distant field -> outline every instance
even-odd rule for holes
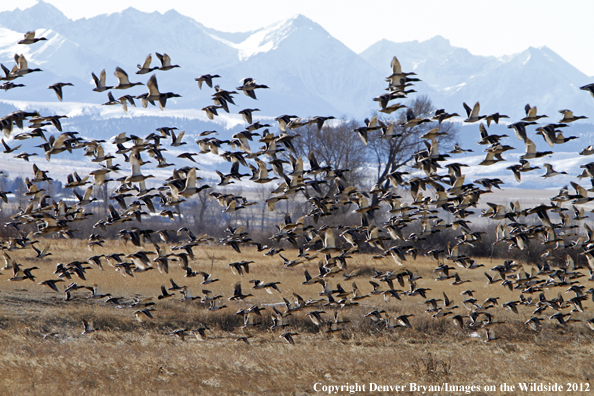
[[[253,248],[245,248],[240,255],[229,248],[207,245],[194,249],[195,257],[189,264],[193,270],[211,273],[219,282],[201,286],[202,277],[185,278],[183,270],[172,262],[168,275],[152,270],[125,278],[104,262],[104,272],[97,268],[87,270],[87,280],[71,279],[81,285],[99,285],[101,292],[122,298],[121,306],[87,298],[89,291],[79,290],[72,293],[73,301],[64,301],[64,295],[37,283],[47,279],[57,279],[53,273],[56,263],[80,260],[106,252],[132,253],[140,249],[109,240],[109,248],[89,252],[83,240],[42,240],[40,246],[49,243],[52,256],[43,260],[32,260],[32,249],[8,251],[9,255],[24,268],[37,266],[35,281],[8,282],[10,270],[3,271],[0,290],[0,368],[5,374],[0,382],[0,394],[128,394],[251,394],[256,395],[315,394],[314,385],[375,384],[422,384],[497,385],[497,392],[476,392],[472,394],[504,394],[498,384],[524,382],[587,383],[594,375],[593,347],[594,333],[584,322],[591,317],[592,301],[585,301],[585,313],[573,313],[572,318],[585,320],[563,326],[548,320],[552,310],[539,315],[545,319],[542,330],[535,332],[522,323],[530,318],[535,307],[518,306],[519,315],[501,307],[506,302],[518,299],[519,292],[496,284],[488,285],[484,272],[501,262],[478,259],[486,266],[473,270],[455,268],[461,278],[472,282],[453,287],[450,280],[435,281],[435,261],[423,256],[405,266],[420,277],[416,287],[430,288],[426,297],[403,295],[386,303],[382,295],[371,296],[350,307],[324,307],[322,303],[285,317],[287,327],[271,331],[272,304],[284,313],[283,296],[292,302],[294,292],[306,299],[324,299],[321,284],[303,285],[305,268],[313,275],[317,274],[318,259],[286,269],[279,256],[265,257]],[[498,306],[488,310],[497,324],[490,325],[493,341],[485,342],[485,329],[459,329],[449,317],[434,319],[426,312],[428,298],[443,299],[442,291],[460,307],[453,310],[455,314],[468,315],[460,292],[473,288],[479,305],[488,297],[499,297]],[[359,267],[361,275],[345,282],[341,272],[329,278],[333,288],[339,283],[350,293],[354,281],[363,295],[370,293],[373,270],[400,270],[391,258],[373,259],[370,255],[356,254],[350,259],[346,274]],[[181,302],[179,291],[174,297],[158,300],[161,284],[170,287],[170,278],[180,286],[187,285],[193,296],[202,296],[202,289],[212,290],[228,308],[209,313],[198,300]],[[411,328],[400,327],[389,329],[363,316],[375,309],[385,310],[392,318],[409,313]],[[154,298],[153,319],[140,323],[128,306],[134,298]],[[242,330],[243,320],[235,313],[254,304],[267,308],[256,319],[260,324]],[[204,342],[190,335],[183,340],[170,333],[179,329],[191,330],[205,325],[209,327]],[[282,293],[251,289],[251,278],[265,282],[278,281]],[[232,273],[228,264],[243,260],[253,261],[244,277]],[[228,301],[236,282],[241,282],[244,293],[255,294],[241,302]],[[348,323],[337,326],[343,330],[328,333],[336,309]],[[324,310],[322,325],[318,327],[305,315],[314,310]],[[574,295],[559,287],[545,292],[549,300],[559,293],[567,300]],[[82,335],[82,319],[92,322],[97,331]],[[287,332],[296,333],[293,346],[279,336]],[[296,250],[280,253],[289,259],[296,259]],[[235,339],[249,336],[250,345]],[[395,280],[395,289],[408,290],[408,283],[401,288]],[[62,291],[69,281],[57,284]],[[385,282],[379,282],[383,291],[387,289]]]

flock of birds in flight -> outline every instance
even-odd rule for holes
[[[299,254],[293,259],[282,256],[283,248],[271,248],[253,242],[243,227],[228,227],[219,242],[238,251],[253,244],[266,256],[278,256],[286,269],[317,260],[320,273],[312,275],[305,269],[303,285],[322,287],[317,299],[283,295],[279,281],[249,280],[254,294],[261,290],[284,297],[280,303],[267,306],[245,305],[236,314],[243,317],[245,334],[236,340],[249,343],[249,329],[263,325],[263,311],[271,310],[272,330],[280,330],[281,338],[292,344],[297,333],[290,330],[289,316],[302,312],[317,326],[332,334],[346,329],[350,320],[344,317],[345,309],[366,301],[422,298],[433,318],[450,317],[455,325],[475,336],[484,328],[484,342],[496,340],[492,328],[500,323],[495,317],[500,298],[491,296],[482,302],[475,297],[484,292],[461,287],[461,308],[446,293],[432,296],[430,288],[420,286],[422,277],[404,266],[423,254],[436,260],[435,281],[448,282],[456,288],[470,282],[464,274],[485,266],[462,253],[464,247],[482,241],[483,232],[473,232],[470,219],[482,195],[503,184],[502,180],[484,178],[466,184],[462,163],[449,161],[445,166],[439,165],[451,156],[472,151],[457,146],[447,154],[439,152],[440,125],[446,120],[460,115],[439,109],[431,118],[418,117],[408,108],[403,124],[386,123],[375,117],[353,131],[367,144],[370,133],[379,133],[384,140],[401,137],[400,132],[427,123],[438,124],[422,136],[426,148],[415,153],[409,166],[419,172],[393,171],[386,182],[367,191],[348,183],[348,170],[318,163],[313,149],[305,159],[298,155],[291,141],[299,136],[292,130],[307,126],[321,128],[333,116],[305,118],[287,114],[275,118],[280,134],[270,132],[271,125],[252,120],[253,107],[239,111],[248,126],[227,141],[210,136],[216,131],[203,131],[196,142],[201,151],[183,153],[177,157],[196,163],[195,156],[212,153],[232,163],[229,173],[218,172],[221,187],[247,178],[260,185],[278,180],[278,185],[264,204],[273,212],[277,202],[299,195],[311,210],[294,222],[288,213],[270,240],[288,242]],[[118,150],[114,154],[106,153],[102,140],[85,140],[76,132],[63,132],[59,115],[42,116],[37,112],[16,111],[0,119],[5,137],[15,140],[39,139],[47,162],[55,155],[80,149],[99,167],[83,177],[74,172],[68,176],[66,188],[72,189],[77,202],[71,205],[64,200],[54,201],[39,184],[53,181],[46,172],[33,163],[33,177],[25,179],[29,204],[14,214],[4,227],[14,227],[20,235],[1,242],[6,271],[12,271],[11,281],[36,281],[35,267],[24,268],[9,256],[11,250],[31,248],[39,260],[53,253],[36,247],[38,235],[60,235],[67,238],[77,237],[72,225],[93,215],[84,208],[95,200],[93,189],[112,182],[118,185],[110,197],[109,214],[94,225],[97,232],[88,236],[88,250],[105,249],[100,231],[137,223],[155,212],[175,223],[175,207],[211,186],[198,184],[197,166],[178,167],[165,159],[162,140],[170,140],[172,148],[189,144],[175,127],[161,127],[144,138],[120,133],[111,140]],[[587,288],[584,278],[594,282],[594,242],[591,228],[584,222],[582,234],[577,222],[588,218],[581,205],[594,199],[583,186],[571,181],[575,194],[565,187],[549,203],[522,209],[517,201],[509,208],[491,203],[479,215],[497,221],[495,244],[507,244],[510,249],[526,250],[540,241],[548,248],[540,261],[528,273],[521,264],[508,260],[484,272],[488,285],[498,285],[518,293],[518,299],[502,302],[500,306],[516,313],[533,311],[525,325],[539,332],[547,318],[562,327],[581,320],[571,316],[585,312],[584,302],[594,297],[594,288]],[[208,235],[195,236],[189,228],[151,230],[134,227],[120,229],[118,235],[140,249],[132,254],[106,252],[83,260],[56,264],[55,277],[38,283],[64,295],[67,302],[85,296],[121,307],[130,307],[139,322],[151,320],[159,301],[181,294],[183,301],[199,301],[209,312],[225,309],[224,297],[203,288],[201,296],[192,296],[188,285],[180,286],[172,280],[154,297],[132,300],[100,293],[97,286],[82,286],[76,282],[85,281],[88,271],[108,264],[125,277],[136,277],[152,269],[168,275],[172,261],[179,265],[187,278],[200,277],[202,287],[218,281],[213,274],[193,270],[194,250],[202,244],[218,242]],[[168,99],[180,95],[159,92],[155,73],[147,81],[148,92],[137,96],[125,95],[115,99],[111,90],[132,88],[142,82],[131,82],[123,68],[116,67],[117,86],[107,86],[105,70],[93,78],[96,92],[108,92],[108,105],[135,105],[135,99],[164,108]],[[366,293],[353,282],[350,292],[332,280],[342,277],[345,282],[364,275],[360,269],[346,270],[352,256],[364,244],[376,250],[375,258],[392,257],[397,267],[389,272],[376,271],[368,283],[372,290]],[[501,154],[513,148],[500,142],[506,135],[489,134],[487,128],[508,116],[500,114],[481,115],[478,101],[472,108],[465,104],[466,123],[479,122],[480,138],[478,144],[487,146],[485,159],[479,165],[488,166],[504,160]],[[519,163],[508,167],[520,182],[522,173],[537,169],[528,160],[550,155],[552,151],[538,152],[526,129],[547,115],[539,115],[535,106],[526,105],[526,118],[508,125],[527,148]],[[407,106],[391,101],[406,98],[417,79],[412,72],[404,72],[394,56],[387,92],[373,99],[379,103],[381,113],[390,114]],[[561,129],[586,116],[574,116],[570,110],[561,110],[562,118],[557,122],[535,128],[551,147],[576,138],[564,136]],[[392,310],[377,308],[364,315],[379,329],[412,328],[411,314],[394,315]],[[452,248],[422,251],[414,244],[448,228],[460,231]],[[30,69],[24,55],[15,55],[16,65],[10,70],[1,64],[5,74],[1,88],[8,90],[25,85],[12,82],[40,69]],[[202,108],[211,120],[221,110],[228,112],[237,91],[228,91],[214,85],[213,104]],[[145,180],[154,177],[143,172],[146,154],[157,162],[156,168],[174,167],[173,175],[157,188],[148,187]],[[244,196],[209,192],[228,214],[256,204]],[[320,225],[343,207],[354,207],[361,225]],[[152,56],[148,56],[135,74],[172,70],[180,66],[172,64],[168,54],[156,54],[162,66],[151,68]],[[201,340],[209,339],[208,325],[193,329],[179,329],[171,333],[183,339],[191,333]],[[256,100],[256,90],[268,88],[247,77],[237,90]],[[258,297],[245,292],[240,281],[236,283],[227,301],[249,301]],[[245,260],[228,264],[231,270],[240,277],[249,274],[251,261]],[[206,74],[195,79],[201,90],[204,82],[211,89],[217,74]],[[19,44],[31,45],[46,39],[28,31]],[[130,164],[129,175],[110,179],[121,170],[117,157]],[[594,186],[594,163],[588,163],[579,177],[590,178]],[[63,100],[63,88],[73,84],[60,82],[49,86]],[[549,296],[554,288],[573,294],[569,298]],[[248,143],[258,135],[263,146],[254,152]],[[396,188],[410,190],[412,202],[397,195]],[[547,163],[545,178],[562,174]],[[91,322],[85,319],[83,335],[96,331]],[[5,155],[18,150],[2,140]],[[379,225],[377,212],[387,210],[386,221]],[[22,153],[14,157],[27,161],[37,153]],[[13,126],[23,129],[26,121],[30,131],[16,134]],[[594,83],[580,88],[594,95]],[[46,136],[49,125],[62,133]],[[449,223],[441,219],[446,212],[456,219]],[[593,146],[579,153],[585,156],[594,154]],[[594,331],[594,319],[582,320]],[[0,196],[8,204],[8,192],[1,191]],[[322,188],[329,185],[335,187],[326,195]],[[555,222],[549,214],[556,213],[561,221]],[[404,229],[417,227],[420,231],[408,233]],[[430,186],[434,197],[423,195]],[[73,189],[87,187],[83,195]],[[35,231],[22,231],[32,223]],[[241,174],[240,166],[251,170]],[[69,284],[60,291],[59,283]],[[437,174],[445,167],[447,174]]]

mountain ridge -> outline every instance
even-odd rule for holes
[[[272,88],[259,95],[257,105],[268,115],[296,113],[302,116],[328,115],[364,118],[379,109],[371,99],[384,92],[386,76],[390,74],[390,61],[395,54],[406,71],[415,71],[422,82],[415,84],[417,93],[429,95],[436,107],[462,112],[462,103],[480,101],[486,111],[504,113],[513,118],[522,117],[525,103],[539,106],[539,110],[550,115],[565,107],[586,115],[593,103],[578,88],[592,80],[547,47],[530,48],[518,53],[499,57],[474,55],[466,49],[453,46],[447,38],[436,36],[428,40],[397,43],[383,38],[357,55],[313,20],[299,14],[249,32],[228,33],[215,30],[174,10],[146,13],[131,7],[119,12],[72,20],[51,4],[41,1],[35,5],[24,10],[17,9],[0,13],[0,25],[14,32],[43,28],[52,32],[52,40],[28,47],[9,45],[0,36],[0,60],[8,66],[15,51],[23,51],[33,65],[38,61],[43,69],[53,72],[53,79],[76,79],[87,83],[65,88],[65,99],[102,104],[107,98],[92,92],[91,72],[97,74],[105,67],[108,77],[108,85],[114,85],[113,71],[117,65],[127,71],[132,81],[146,82],[148,76],[134,76],[135,66],[142,63],[149,53],[167,52],[173,62],[182,66],[174,72],[156,72],[160,88],[183,95],[178,104],[199,109],[209,103],[207,92],[198,90],[193,79],[202,74],[219,74],[223,77],[217,81],[224,89],[233,90],[242,78],[251,77]],[[8,91],[1,99],[25,100],[31,90],[22,88]],[[147,89],[138,87],[131,93],[137,95]],[[254,104],[244,99],[240,107]],[[37,90],[42,100],[50,98]],[[41,18],[40,14],[52,15],[52,18]],[[153,54],[153,67],[159,62]],[[49,85],[57,81],[43,81]],[[0,35],[9,33],[1,29]]]

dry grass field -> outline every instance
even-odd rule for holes
[[[31,249],[9,251],[10,256],[24,268],[36,266],[34,281],[9,282],[10,270],[3,271],[0,290],[0,367],[4,375],[0,381],[0,395],[145,395],[287,395],[316,394],[321,386],[355,384],[406,385],[412,383],[423,385],[496,385],[496,392],[477,391],[471,394],[514,394],[500,390],[499,385],[523,382],[552,383],[589,383],[594,376],[594,333],[584,322],[591,317],[592,301],[585,302],[585,313],[574,313],[571,317],[584,320],[563,326],[548,320],[552,310],[540,315],[546,319],[537,333],[524,324],[535,308],[518,306],[518,315],[502,307],[505,302],[518,299],[519,293],[496,284],[488,285],[484,273],[500,261],[478,260],[486,266],[474,270],[458,269],[461,279],[473,281],[453,287],[449,281],[435,281],[435,261],[424,257],[408,262],[406,267],[420,276],[418,287],[430,288],[426,298],[443,298],[443,291],[459,306],[453,313],[469,315],[462,303],[461,291],[472,288],[480,305],[488,297],[499,297],[498,306],[488,310],[498,324],[489,326],[495,340],[485,343],[485,329],[457,328],[450,317],[433,319],[423,297],[402,295],[400,301],[393,298],[387,303],[380,294],[359,300],[358,305],[344,308],[324,307],[322,303],[285,317],[287,327],[272,331],[272,304],[281,303],[283,296],[293,302],[293,292],[306,299],[323,299],[321,284],[303,285],[305,268],[313,275],[317,274],[318,259],[286,269],[279,256],[265,257],[253,248],[243,248],[241,255],[226,247],[206,245],[195,249],[195,259],[189,262],[193,270],[211,272],[219,281],[203,286],[201,277],[184,278],[185,272],[174,263],[170,265],[169,274],[160,274],[156,269],[125,278],[104,262],[104,271],[96,267],[86,271],[86,280],[71,279],[81,285],[99,285],[102,293],[121,298],[120,305],[105,302],[107,298],[89,300],[90,291],[82,289],[72,292],[72,301],[64,301],[64,295],[38,283],[47,279],[58,279],[53,273],[58,262],[83,261],[93,255],[117,251],[131,253],[140,249],[117,241],[107,241],[105,247],[89,253],[84,240],[42,240],[40,245],[50,244],[52,256],[36,261]],[[359,267],[361,275],[346,282],[341,273],[329,278],[334,288],[338,282],[350,293],[352,282],[356,282],[362,294],[370,293],[373,269],[384,271],[398,269],[391,258],[373,259],[370,255],[356,254],[349,261],[347,272]],[[187,285],[194,296],[202,296],[202,289],[211,290],[228,307],[214,312],[208,311],[200,300],[182,301],[179,291],[173,297],[159,300],[160,286],[170,287],[170,277],[179,285]],[[399,327],[388,329],[364,316],[375,309],[384,310],[392,317],[409,313],[411,328]],[[314,325],[306,314],[316,309],[325,310],[324,321],[331,322],[336,309],[350,322],[338,325],[341,331],[327,332],[330,324]],[[139,323],[129,306],[135,298],[153,298],[153,318]],[[261,323],[242,330],[243,319],[234,313],[255,304],[266,308],[258,319]],[[281,294],[252,289],[251,278],[267,282],[278,281]],[[207,325],[205,341],[190,335],[182,339],[170,333],[179,329],[191,330]],[[253,259],[249,273],[241,276],[232,273],[228,263]],[[234,285],[240,280],[244,292],[255,294],[244,301],[229,301]],[[549,299],[561,293],[567,300],[566,287],[545,291]],[[83,335],[82,319],[92,322],[96,331]],[[294,333],[294,345],[287,343],[280,335],[289,331]],[[290,259],[296,258],[297,251],[284,251],[283,255]],[[249,336],[249,345],[236,339]],[[57,284],[61,292],[70,281]],[[461,392],[442,392],[434,394],[465,394]],[[408,386],[403,394],[413,394]],[[274,305],[283,313],[285,306]]]

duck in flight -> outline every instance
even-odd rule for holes
[[[35,31],[29,31],[24,34],[24,39],[21,40],[17,43],[27,45],[33,44],[39,41],[44,41],[48,39],[44,37],[35,38]]]
[[[143,83],[139,82],[134,83],[130,83],[127,73],[121,68],[118,66],[115,71],[114,74],[118,79],[119,82],[117,86],[114,87],[114,89],[128,89],[134,86],[139,85],[144,85]]]

